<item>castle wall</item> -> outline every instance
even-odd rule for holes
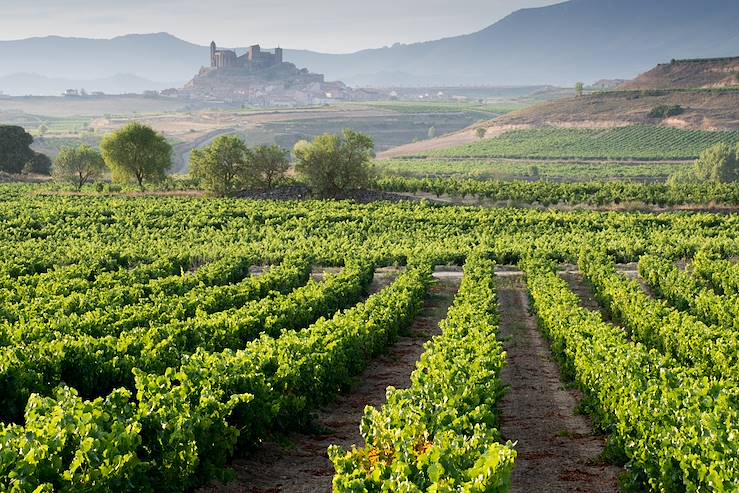
[[[239,56],[232,50],[218,50],[214,41],[210,45],[211,51],[211,61],[210,66],[213,68],[228,68],[241,67],[246,68],[253,64],[260,67],[272,67],[283,63],[283,50],[280,48],[276,48],[273,53],[262,51],[259,45],[252,45],[244,55]]]

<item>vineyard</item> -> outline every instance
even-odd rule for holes
[[[629,203],[664,207],[668,206],[720,204],[726,206],[734,206],[739,204],[739,187],[736,183],[720,184],[698,183],[673,185],[649,183],[621,182],[622,181],[561,183],[542,181],[529,182],[521,181],[483,180],[464,178],[408,178],[397,176],[379,177],[375,183],[376,188],[387,192],[417,194],[427,194],[432,198],[450,197],[454,199],[474,198],[478,203],[553,206],[574,206],[586,204],[590,206],[602,206]]]
[[[645,125],[632,125],[632,126],[604,129],[586,129],[556,128],[521,130],[510,131],[498,137],[456,147],[427,153],[429,157],[441,158],[445,157],[460,158],[505,158],[544,159],[551,158],[580,160],[643,160],[650,161],[695,159],[703,150],[717,143],[735,144],[739,142],[739,131],[709,131],[685,130],[668,127]]]
[[[376,168],[384,175],[412,178],[450,178],[488,180],[492,179],[505,180],[527,180],[540,179],[548,181],[628,181],[663,182],[676,172],[690,168],[693,163],[683,162],[662,163],[658,162],[642,163],[602,162],[574,162],[523,160],[484,159],[476,158],[463,159],[445,158],[430,158],[428,159],[396,159],[375,161]]]
[[[277,447],[294,465],[267,475],[273,492],[288,475],[295,484],[322,484],[315,491],[483,492],[542,491],[541,485],[560,485],[550,491],[592,491],[592,481],[613,482],[596,491],[617,491],[616,475],[624,491],[686,492],[739,491],[739,339],[736,320],[739,291],[739,221],[734,215],[573,212],[440,206],[429,203],[276,202],[221,199],[40,195],[27,186],[0,186],[0,492],[225,491],[234,480],[236,491],[250,491],[248,459],[261,456],[264,464],[279,462],[265,447],[291,439],[298,445]],[[414,366],[379,400],[369,399],[364,383],[380,374],[382,357],[412,334],[422,339]],[[359,409],[349,423],[361,439],[341,441],[331,419],[318,426],[317,417],[337,406],[343,395]],[[325,436],[331,445],[315,452],[324,467],[300,466],[299,436]],[[522,320],[544,340],[533,365],[522,364],[521,345],[534,335],[516,331]],[[451,274],[460,277],[432,328],[429,323],[440,284]],[[562,459],[562,470],[542,467],[547,458]],[[573,426],[575,407],[589,416]],[[547,418],[526,418],[529,408]],[[538,364],[552,370],[545,381]]]

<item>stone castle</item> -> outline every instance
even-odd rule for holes
[[[218,49],[214,41],[210,43],[211,64],[211,68],[219,69],[224,68],[266,68],[276,66],[283,63],[283,50],[279,47],[275,49],[273,53],[261,50],[260,45],[253,45],[248,48],[245,54],[238,56],[234,50],[230,50]]]
[[[351,100],[354,92],[341,82],[326,82],[322,74],[312,73],[307,68],[299,68],[294,64],[283,59],[283,51],[280,47],[270,51],[263,51],[259,45],[251,45],[243,55],[237,55],[235,50],[218,48],[215,42],[210,43],[210,64],[201,68],[197,75],[181,89],[174,91],[180,96],[203,100],[215,100],[260,106],[288,106],[302,104],[321,104],[337,100]]]

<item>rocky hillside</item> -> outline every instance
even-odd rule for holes
[[[739,87],[739,57],[728,58],[681,60],[674,60],[670,63],[661,64],[636,78],[621,85],[621,89],[633,89],[698,88],[716,88]]]

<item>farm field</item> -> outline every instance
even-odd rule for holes
[[[664,182],[672,175],[691,166],[693,162],[633,162],[611,161],[567,161],[524,159],[437,158],[426,158],[424,159],[388,159],[375,161],[375,166],[381,174],[414,178],[468,178],[484,180],[536,180],[540,179],[550,181],[631,181]]]
[[[0,109],[0,124],[21,125],[35,136],[34,149],[54,158],[62,147],[84,143],[97,145],[104,134],[115,131],[133,121],[148,125],[165,135],[175,146],[174,159],[176,172],[186,172],[189,155],[192,149],[207,145],[218,136],[234,134],[241,136],[251,145],[275,143],[289,149],[298,141],[349,128],[364,132],[373,137],[379,151],[416,141],[428,139],[431,127],[440,135],[465,128],[481,120],[489,119],[511,110],[512,103],[489,104],[475,103],[417,103],[411,102],[355,103],[289,108],[217,108],[176,106],[154,99],[148,107],[146,98],[123,98],[111,97],[110,106],[87,104],[84,98],[74,101],[58,98],[56,110],[46,109],[53,106],[46,98],[34,98],[23,104],[23,98],[10,99],[11,104]],[[27,113],[19,108],[35,111],[49,113]],[[63,108],[70,108],[68,113],[62,113]]]
[[[257,484],[262,491],[569,491],[618,491],[618,482],[637,491],[739,491],[739,451],[735,444],[739,407],[736,372],[739,350],[734,320],[739,290],[739,222],[735,215],[671,213],[661,214],[473,208],[414,203],[323,201],[283,202],[191,198],[39,195],[30,186],[4,185],[0,187],[0,421],[0,491],[245,491]]]
[[[559,208],[564,207],[610,207],[622,205],[632,205],[638,207],[676,208],[683,207],[704,209],[714,207],[726,207],[732,212],[739,203],[739,187],[736,183],[718,184],[702,183],[671,185],[660,183],[642,183],[618,181],[559,183],[544,181],[520,181],[485,180],[462,178],[407,178],[399,176],[385,176],[375,180],[374,186],[377,190],[404,195],[416,198],[439,199],[463,205],[506,206]]]
[[[688,160],[696,158],[703,150],[715,144],[724,142],[730,144],[739,142],[739,131],[717,131],[683,130],[674,128],[649,125],[632,125],[623,127],[603,129],[559,128],[516,130],[506,132],[499,136],[452,148],[432,151],[424,155],[437,158],[446,157],[475,158],[548,158],[592,160]]]

